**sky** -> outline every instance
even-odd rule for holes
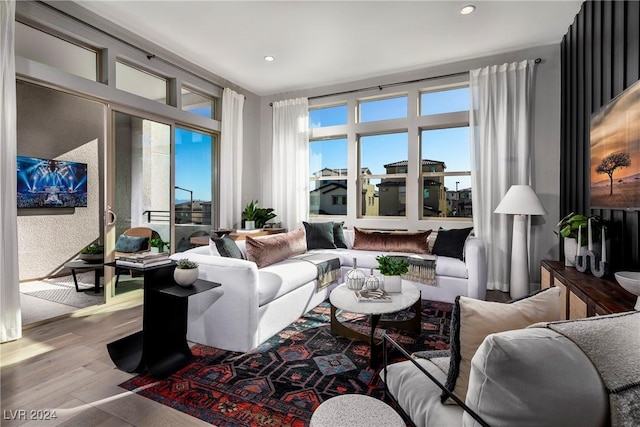
[[[211,135],[206,134],[176,127],[175,144],[175,185],[193,191],[193,200],[211,201],[212,197],[211,184],[211,163],[212,139]],[[176,202],[185,201],[190,200],[190,193],[176,188],[175,193]]]

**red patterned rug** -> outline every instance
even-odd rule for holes
[[[312,413],[323,401],[338,395],[351,393],[364,394],[384,400],[384,390],[376,371],[369,367],[369,347],[367,343],[334,336],[330,333],[330,308],[326,301],[250,353],[237,353],[200,345],[193,347],[195,361],[165,380],[159,381],[147,375],[139,375],[119,385],[124,388],[220,427],[259,426],[285,426],[300,427],[308,425]],[[449,328],[452,304],[422,300],[422,331],[419,336],[390,329],[386,331],[409,352],[425,350],[445,349],[449,347]],[[343,318],[357,329],[367,330],[366,317],[348,313]],[[414,315],[401,312],[395,316]]]

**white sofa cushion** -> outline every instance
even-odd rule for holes
[[[258,274],[260,285],[258,288],[258,294],[259,306],[266,304],[281,296],[314,280],[317,278],[317,267],[312,263],[307,261],[295,259],[289,259],[267,266],[258,270]]]
[[[443,427],[460,426],[462,422],[462,409],[456,405],[442,405],[440,398],[441,390],[409,360],[388,365],[386,383],[389,392],[397,399],[399,404],[411,419],[417,427]],[[445,363],[437,363],[439,360],[416,359],[416,362],[431,374],[443,385],[446,380],[446,372],[437,365],[447,367],[446,358],[445,358]],[[379,375],[384,380],[384,369]]]
[[[473,357],[466,404],[493,427],[508,426],[534,426],[593,427],[607,425],[609,409],[608,395],[596,369],[583,352],[569,339],[549,329],[537,328],[528,328],[488,335]],[[463,425],[477,427],[478,423],[465,413],[463,419]]]

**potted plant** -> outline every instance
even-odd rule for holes
[[[151,252],[156,253],[163,252],[164,248],[164,247],[169,245],[169,242],[165,242],[160,238],[153,238],[149,240],[149,245],[151,249]]]
[[[401,257],[382,255],[376,257],[378,264],[378,268],[384,279],[383,286],[384,290],[389,293],[397,292],[401,292],[401,275],[408,273],[408,263]]]
[[[174,272],[174,279],[177,284],[184,287],[190,286],[197,280],[198,276],[198,263],[185,258],[178,260]]]
[[[601,227],[606,223],[598,216],[587,216],[571,212],[559,221],[553,233],[563,238],[564,251],[565,257],[565,266],[575,266],[575,257],[578,252],[578,240],[580,241],[580,254],[583,255],[586,253],[588,240],[588,227],[589,221],[591,218],[592,230],[592,236],[593,240],[599,240]],[[578,233],[580,233],[580,238],[578,239]]]
[[[276,214],[273,213],[274,209],[270,208],[262,208],[258,207],[258,200],[253,200],[247,204],[244,209],[243,214],[245,220],[245,224],[244,228],[248,230],[256,228],[263,228],[266,222],[276,217]]]
[[[96,243],[92,243],[81,250],[78,256],[78,258],[88,263],[99,263],[103,261],[104,251],[104,246]]]

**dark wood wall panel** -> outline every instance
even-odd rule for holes
[[[587,1],[582,8],[561,42],[562,80],[560,208],[562,217],[570,212],[599,215],[614,223],[615,232],[611,246],[612,253],[610,258],[614,264],[613,268],[617,270],[624,268],[640,269],[640,211],[611,210],[607,209],[589,209],[589,173],[590,169],[589,148],[589,130],[591,114],[616,96],[640,78],[640,1]]]

